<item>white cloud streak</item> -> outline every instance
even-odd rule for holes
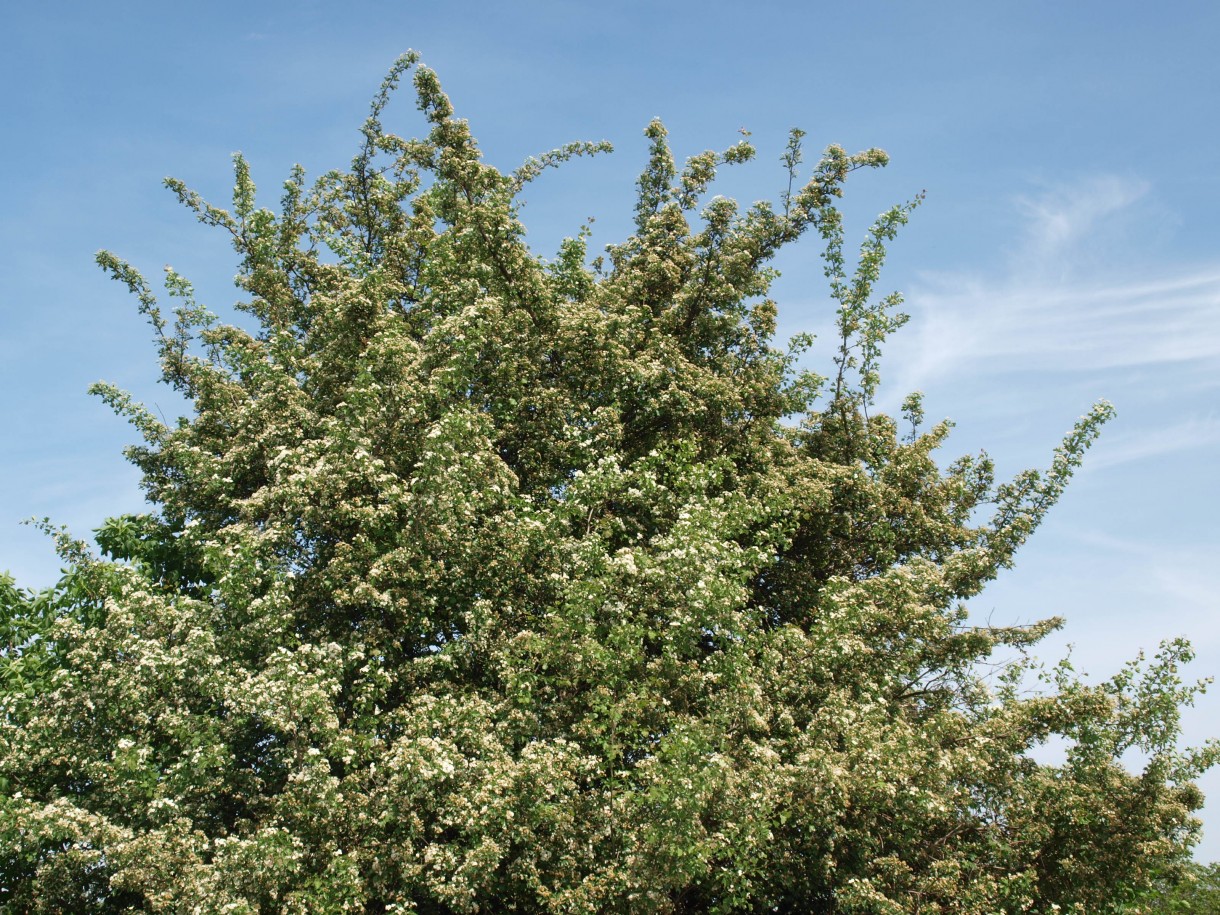
[[[1018,199],[1015,204],[1029,222],[1007,266],[992,275],[961,273],[923,274],[907,299],[912,327],[896,339],[891,364],[900,367],[899,389],[915,389],[960,376],[973,379],[1011,372],[1093,372],[1190,363],[1220,363],[1220,264],[1135,270],[1124,262],[1123,229],[1147,195],[1147,185],[1106,176],[1076,187]],[[1212,382],[1220,384],[1220,370]]]
[[[1078,250],[1100,235],[1112,234],[1119,221],[1114,219],[1148,196],[1150,188],[1147,182],[1110,175],[1100,175],[1080,184],[1056,189],[1049,189],[1040,196],[1020,195],[1014,201],[1027,222],[1023,243],[1017,251],[1014,267],[1026,272],[1032,270],[1061,272],[1070,263],[1064,256],[1066,252]]]
[[[1103,436],[1091,450],[1087,465],[1091,473],[1103,469],[1171,454],[1220,444],[1220,420],[1213,416],[1201,418],[1191,418],[1169,425],[1116,436]]]
[[[1090,529],[1078,529],[1070,534],[1072,540],[1105,556],[1111,556],[1113,580],[1124,590],[1135,595],[1142,606],[1142,624],[1155,630],[1160,638],[1174,633],[1166,631],[1166,624],[1171,621],[1194,642],[1195,647],[1213,654],[1220,646],[1220,567],[1215,566],[1214,559],[1220,543],[1168,543],[1120,537]]]

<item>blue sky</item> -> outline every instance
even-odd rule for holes
[[[0,44],[0,201],[0,564],[29,586],[52,582],[59,565],[44,538],[19,520],[46,515],[84,534],[109,515],[141,509],[137,475],[120,456],[132,433],[84,390],[95,379],[116,381],[171,416],[180,406],[156,381],[153,347],[132,302],[92,264],[93,253],[105,246],[154,276],[168,263],[194,281],[204,301],[223,311],[235,300],[233,256],[223,237],[198,225],[159,184],[172,174],[222,204],[230,188],[229,155],[243,150],[272,202],[293,161],[316,173],[349,162],[370,96],[393,59],[411,46],[433,67],[492,162],[505,168],[573,139],[611,140],[615,155],[576,162],[532,185],[523,217],[540,254],[594,216],[595,244],[618,240],[630,226],[633,180],[644,162],[643,126],[660,115],[680,156],[729,145],[749,128],[759,159],[727,175],[719,191],[748,201],[777,195],[784,183],[778,159],[789,127],[804,127],[810,153],[829,143],[887,149],[893,162],[885,171],[852,176],[844,206],[856,235],[884,208],[926,189],[928,198],[893,247],[883,286],[904,290],[912,320],[886,353],[882,401],[893,407],[909,389],[924,389],[929,417],[957,420],[947,456],[986,447],[1004,471],[1045,464],[1065,430],[1101,396],[1119,410],[1064,499],[1008,572],[971,606],[999,623],[1065,614],[1069,626],[1042,650],[1052,660],[1073,642],[1078,666],[1100,678],[1164,637],[1188,635],[1199,650],[1192,677],[1220,672],[1220,475],[1214,455],[1220,444],[1220,130],[1215,112],[1220,80],[1220,4],[1193,2],[824,2],[407,2],[85,3],[11,4]],[[812,243],[780,260],[781,334],[828,328],[831,312]],[[1220,733],[1220,688],[1187,714],[1187,736],[1197,742]],[[1220,859],[1220,775],[1203,782],[1213,796],[1200,858]],[[385,119],[400,134],[421,129],[407,93]],[[812,363],[829,364],[828,348],[814,348]]]

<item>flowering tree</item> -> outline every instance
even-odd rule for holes
[[[112,520],[97,535],[99,555],[61,535],[70,579],[41,597],[0,582],[9,627],[0,744],[0,903],[10,911],[321,912],[668,912],[933,913],[1115,911],[1183,862],[1197,831],[1195,778],[1217,754],[1177,748],[1179,708],[1197,692],[1175,676],[1190,650],[1182,642],[1096,686],[1054,667],[1034,694],[1025,650],[1057,625],[974,626],[963,604],[1004,567],[1058,497],[1110,409],[1099,405],[1069,434],[1048,467],[997,484],[986,455],[937,464],[950,425],[924,426],[919,396],[907,399],[900,423],[874,409],[881,345],[903,323],[899,298],[873,295],[886,247],[918,200],[881,215],[849,266],[836,201],[850,172],[886,164],[883,152],[830,149],[803,179],[799,131],[783,154],[790,182],[778,201],[746,209],[707,192],[718,168],[753,157],[747,142],[676,165],[659,122],[648,126],[649,162],[639,182],[634,235],[590,262],[583,233],[546,261],[527,249],[514,200],[547,167],[603,147],[576,143],[504,174],[487,165],[432,74],[410,54],[396,64],[375,100],[353,165],[309,183],[294,170],[277,213],[258,207],[247,163],[238,156],[232,209],[216,208],[174,180],[168,185],[201,221],[230,234],[240,258],[247,328],[220,323],[169,269],[167,313],[136,269],[106,252],[98,262],[131,290],[155,331],[163,378],[193,403],[192,415],[169,427],[113,386],[95,389],[143,435],[131,451],[155,514]],[[797,370],[799,350],[775,348],[770,259],[807,234],[820,237],[840,335],[828,375]],[[427,136],[407,141],[382,129],[381,112],[400,77],[412,69]],[[1056,734],[1067,740],[1062,764],[1037,763],[1028,752]],[[1146,762],[1133,774],[1119,760],[1134,748]]]

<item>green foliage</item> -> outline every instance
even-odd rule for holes
[[[1172,878],[1157,879],[1151,888],[1130,911],[1132,915],[1220,915],[1220,863],[1205,864],[1191,863]]]
[[[54,636],[55,625],[62,620],[70,620],[85,628],[97,627],[104,622],[104,584],[98,577],[105,572],[84,561],[85,547],[45,521],[38,525],[54,538],[61,554],[72,564],[54,586],[35,592],[19,587],[11,575],[0,573],[0,695],[9,701],[7,712],[12,715],[21,705],[23,700],[44,691],[50,684],[52,674],[64,661]]]
[[[718,169],[753,157],[748,141],[675,164],[662,124],[651,123],[632,236],[590,263],[583,232],[547,261],[526,248],[515,195],[550,166],[606,147],[574,143],[504,174],[487,165],[432,74],[408,54],[377,95],[352,167],[309,183],[294,170],[277,213],[259,206],[247,163],[238,156],[232,208],[224,211],[173,180],[167,184],[201,221],[229,233],[239,257],[246,327],[223,323],[196,302],[188,281],[167,271],[168,311],[134,268],[106,252],[98,263],[133,292],[154,329],[163,376],[194,408],[171,428],[112,386],[95,388],[144,438],[130,450],[156,514],[112,520],[97,534],[100,558],[63,539],[70,584],[38,597],[3,580],[6,676],[0,742],[0,904],[9,911],[890,913],[1117,912],[1182,864],[1197,834],[1195,778],[1217,754],[1177,748],[1179,711],[1198,691],[1177,678],[1190,649],[1179,642],[1097,686],[1056,667],[1038,694],[1022,691],[1038,669],[1025,653],[1059,621],[1005,628],[971,624],[965,605],[1007,564],[1059,496],[1110,410],[1099,404],[1068,436],[1048,467],[998,484],[986,454],[939,462],[949,423],[924,428],[921,397],[908,397],[899,423],[874,409],[883,343],[904,321],[899,297],[874,295],[886,247],[919,200],[883,213],[849,266],[837,202],[849,173],[886,164],[883,152],[829,148],[804,180],[798,130],[781,157],[790,180],[777,205],[706,198]],[[801,370],[796,357],[812,340],[776,349],[771,259],[809,233],[821,238],[840,333],[831,376]],[[411,67],[428,134],[411,141],[386,132],[380,120],[391,91]],[[1029,752],[1057,734],[1070,747],[1063,764],[1036,763]],[[1147,761],[1133,774],[1119,762],[1133,748]]]

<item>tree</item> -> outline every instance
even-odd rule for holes
[[[155,332],[163,379],[189,399],[194,412],[171,427],[110,385],[95,391],[136,426],[144,442],[130,450],[155,513],[112,521],[98,535],[99,556],[65,537],[60,546],[98,612],[62,612],[38,639],[47,677],[33,692],[6,692],[0,740],[0,898],[10,911],[386,912],[421,911],[928,913],[1115,911],[1182,865],[1197,834],[1195,776],[1216,761],[1217,748],[1178,749],[1178,710],[1200,690],[1177,679],[1190,648],[1181,641],[1093,686],[1059,664],[1031,694],[1028,649],[1059,622],[1006,627],[973,625],[964,606],[1013,556],[1060,494],[1110,409],[1096,406],[1067,437],[1048,467],[998,484],[986,454],[936,462],[951,425],[925,427],[919,395],[908,397],[900,423],[875,409],[881,345],[904,321],[898,296],[873,296],[886,248],[919,199],[882,214],[849,269],[837,199],[850,172],[885,165],[885,154],[829,148],[804,180],[798,130],[783,155],[789,185],[776,204],[704,200],[718,168],[752,158],[748,142],[675,164],[661,123],[648,126],[649,159],[638,186],[634,235],[590,262],[583,232],[545,261],[525,246],[516,195],[547,168],[606,147],[574,143],[504,174],[489,166],[432,74],[410,53],[396,64],[375,99],[353,165],[310,183],[295,169],[277,213],[257,206],[248,164],[238,156],[232,209],[217,208],[174,180],[166,183],[203,223],[229,233],[239,257],[247,327],[225,324],[196,302],[189,282],[167,268],[168,314],[135,268],[103,251],[98,263],[132,291]],[[832,371],[825,377],[797,368],[804,340],[776,348],[771,258],[809,233],[820,237],[840,332]],[[428,134],[410,141],[384,131],[380,116],[399,79],[411,69]],[[1063,764],[1038,763],[1029,752],[1055,734],[1069,745]],[[1136,774],[1119,762],[1133,748],[1148,760]]]

